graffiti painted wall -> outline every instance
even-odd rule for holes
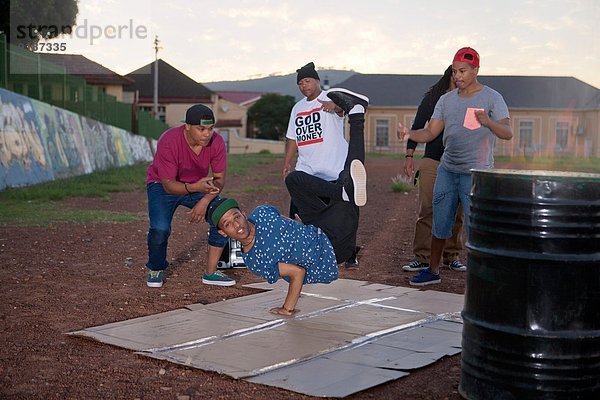
[[[152,160],[153,144],[146,138],[126,131],[29,98],[0,88],[0,191],[10,187],[26,186],[52,180],[84,174],[113,167],[125,166]]]

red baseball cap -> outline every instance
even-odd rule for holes
[[[458,50],[454,57],[453,62],[465,62],[475,67],[480,67],[480,58],[478,52],[473,49],[469,47],[465,47]]]

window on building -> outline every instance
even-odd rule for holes
[[[166,108],[165,106],[161,106],[159,105],[157,109],[158,115],[158,119],[163,122],[166,122]],[[151,115],[153,115],[153,106],[140,106],[140,109],[150,114]]]
[[[385,119],[376,119],[375,139],[375,143],[376,147],[389,147],[389,139],[390,125],[389,120]]]
[[[533,147],[533,121],[520,121],[519,126],[519,147],[529,149]]]
[[[568,146],[568,139],[570,128],[570,122],[560,121],[556,125],[556,149],[559,151],[565,151]]]

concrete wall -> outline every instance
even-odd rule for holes
[[[0,88],[0,190],[10,187],[26,186],[56,179],[70,177],[108,168],[130,165],[141,162],[151,162],[153,153],[153,144],[147,138],[132,134],[122,129],[107,125],[60,108],[52,106]]]
[[[257,153],[265,150],[275,154],[283,154],[285,151],[285,141],[281,141],[258,139],[251,139],[242,137],[236,129],[219,129],[226,142],[228,150],[228,153],[233,154]]]
[[[0,191],[7,188],[27,186],[62,178],[67,178],[113,167],[131,165],[141,162],[151,162],[156,149],[156,141],[129,132],[74,113],[0,88]],[[278,154],[284,153],[285,142],[246,138],[239,135],[238,128],[219,130],[226,141],[229,153],[235,154],[256,153],[264,150]],[[184,105],[181,109],[181,119],[185,115],[188,105]]]

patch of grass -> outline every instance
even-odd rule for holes
[[[279,158],[283,158],[283,154],[273,154],[267,151],[262,151],[258,153],[246,154],[233,154],[228,156],[227,164],[227,175],[240,176],[251,174],[253,173],[257,166],[264,165],[269,165]]]
[[[396,176],[392,178],[392,183],[391,187],[393,192],[400,193],[407,193],[413,190],[413,186],[409,179],[401,175]]]
[[[139,220],[140,216],[133,213],[125,212],[113,212],[101,210],[66,210],[61,208],[60,203],[42,200],[31,200],[23,202],[16,200],[2,200],[0,210],[0,224],[5,225],[28,226],[47,226],[54,223],[64,222],[75,223],[124,223]]]
[[[59,202],[64,199],[78,197],[90,197],[101,198],[109,201],[112,193],[119,192],[140,192],[145,190],[146,171],[148,163],[125,167],[109,169],[71,178],[57,180],[23,188],[8,189],[0,193],[0,225],[7,225],[44,226],[57,222],[89,223],[93,222],[110,223],[130,222],[141,218],[136,214],[124,212],[112,212],[96,210],[66,210],[61,207]],[[256,154],[237,154],[228,156],[228,175],[245,175],[254,173],[257,166],[270,164],[284,155],[264,151]],[[251,191],[260,192],[276,189],[269,184],[261,187],[247,189]]]
[[[61,179],[24,188],[8,189],[0,193],[0,204],[7,200],[29,201],[33,200],[50,201],[59,201],[71,197],[97,197],[106,199],[110,199],[110,193],[119,192],[128,192],[144,190],[147,165],[139,164],[134,166],[119,168],[115,168],[66,179]]]
[[[52,223],[61,222],[87,223],[94,222],[115,223],[128,222],[139,219],[138,215],[125,212],[114,212],[95,210],[67,210],[61,207],[59,202],[67,198],[80,197],[96,197],[109,200],[111,193],[120,192],[140,191],[144,189],[145,172],[147,165],[139,165],[121,168],[115,168],[86,175],[52,181],[24,188],[8,189],[0,193],[0,225],[46,226]]]
[[[278,189],[278,187],[274,185],[266,184],[268,185],[264,185],[255,187],[246,187],[242,189],[242,192],[247,193],[256,193],[274,191]]]
[[[366,154],[366,159],[373,158],[373,159],[377,158],[396,159],[403,159],[404,157],[404,153],[370,153]],[[417,155],[414,157],[418,157]]]

